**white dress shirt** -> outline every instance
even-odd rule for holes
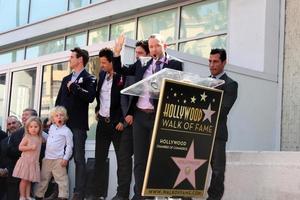
[[[72,154],[73,142],[73,135],[70,129],[65,125],[61,127],[59,127],[54,124],[53,123],[50,127],[46,144],[45,158],[48,159],[60,159],[69,160]]]
[[[225,73],[225,71],[222,71],[221,73],[215,76],[216,79],[220,79]],[[213,77],[213,75],[210,76]]]
[[[154,108],[153,104],[149,101],[150,97],[150,95],[148,91],[145,91],[143,96],[139,97],[137,102],[136,106],[141,109],[154,109]],[[157,60],[153,59],[152,63],[151,64],[145,72],[143,78],[144,79],[150,76],[155,73],[156,63]],[[161,66],[162,67],[164,63],[162,61]],[[161,60],[163,61],[165,57],[159,60]]]
[[[111,99],[111,91],[113,79],[112,76],[110,79],[108,74],[106,74],[106,76],[103,82],[99,96],[100,100],[100,106],[99,115],[103,117],[110,117],[110,113]]]

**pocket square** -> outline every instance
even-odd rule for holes
[[[83,83],[83,78],[81,76],[78,81],[78,83]]]

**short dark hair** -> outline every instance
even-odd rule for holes
[[[22,111],[24,112],[31,112],[31,116],[38,116],[37,111],[35,109],[29,108],[27,108]]]
[[[216,49],[211,49],[210,55],[219,54],[220,56],[221,61],[224,62],[227,58],[226,50],[222,48],[214,48]]]
[[[135,45],[136,47],[140,47],[144,49],[147,55],[148,54],[150,53],[148,45],[148,40],[139,40],[141,41],[137,41]]]
[[[106,48],[101,49],[99,52],[99,58],[102,57],[106,57],[106,59],[110,62],[112,62],[114,54],[112,50],[111,49],[106,47]]]
[[[78,58],[82,57],[84,67],[85,67],[89,60],[89,55],[88,51],[85,50],[78,47],[76,47],[70,51],[72,52],[76,52],[76,57]]]

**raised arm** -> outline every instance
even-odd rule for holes
[[[127,76],[131,75],[135,75],[136,65],[123,65],[122,67],[121,58],[121,51],[123,47],[125,40],[125,38],[123,34],[117,38],[114,48],[114,49],[113,68],[116,73]]]

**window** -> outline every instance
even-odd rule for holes
[[[183,52],[198,56],[205,57],[203,58],[208,58],[211,50],[211,48],[226,48],[226,36],[218,36],[214,37],[210,37],[205,39],[196,40],[193,40],[188,42],[182,43],[179,46],[179,50]]]
[[[108,0],[91,0],[91,3],[95,3],[104,2]]]
[[[181,6],[176,6],[174,8],[145,16],[141,16],[137,18],[108,25],[87,31],[66,36],[65,40],[62,38],[30,46],[26,48],[26,58],[35,58],[40,56],[65,50],[69,50],[75,47],[82,47],[89,45],[97,44],[111,40],[115,40],[123,32],[127,38],[140,40],[147,39],[152,33],[159,33],[164,36],[168,44],[168,48],[199,56],[207,56],[208,49],[215,47],[226,48],[226,41],[228,17],[228,0],[212,0],[200,1],[192,4]],[[30,18],[39,19],[45,18],[45,16],[53,16],[66,11],[67,7],[74,9],[96,2],[106,2],[106,0],[62,0],[58,1],[40,0],[31,0],[31,9]],[[7,64],[24,59],[24,49],[20,49],[9,52],[0,53],[0,65]],[[3,0],[0,0],[0,4],[4,7],[9,5],[4,5]],[[13,0],[8,3],[10,5],[18,0]],[[23,0],[28,2],[30,0]]]
[[[61,85],[62,79],[70,73],[70,69],[68,66],[68,62],[62,62],[60,63],[51,64],[43,66],[43,85],[41,95],[41,117],[44,118],[48,117],[50,109],[54,107],[58,92]],[[95,119],[95,114],[96,100],[91,104],[89,106],[89,121],[90,129],[88,133],[88,139],[95,139],[95,135],[97,123]],[[95,56],[90,58],[89,62],[86,68],[88,72],[98,77],[100,70],[98,56]]]
[[[32,108],[34,107],[34,103],[36,79],[36,68],[31,68],[33,69],[28,69],[20,71],[14,72],[12,74],[12,86],[10,100],[10,106],[9,115],[17,115],[19,118],[21,115],[23,110],[27,108]]]
[[[111,25],[111,31],[110,40],[115,40],[120,34],[124,33],[125,37],[132,39],[135,39],[135,30],[136,24],[132,19],[131,21],[127,21]]]
[[[106,27],[97,28],[99,29],[94,29],[89,31],[89,36],[88,45],[96,44],[99,43],[108,41],[108,26],[104,26]]]
[[[174,44],[169,44],[168,46],[167,44],[167,49],[177,50],[176,49],[176,45]]]
[[[171,10],[170,10],[162,12],[147,16],[141,17],[138,20],[138,40],[140,40],[147,39],[150,35],[154,33],[158,33],[164,36],[164,37],[167,42],[171,42],[175,40],[176,38],[176,30],[177,10],[175,9]]]
[[[64,40],[62,37],[61,39],[57,39],[55,40],[49,41],[35,45],[27,47],[26,52],[26,59],[29,59],[34,58],[48,54],[64,51]]]
[[[227,25],[227,0],[223,0],[217,1],[207,3],[206,1],[186,6],[182,7],[181,15],[180,38],[189,38],[215,33],[219,31],[226,31]]]
[[[87,40],[87,33],[85,32],[80,32],[82,33],[78,33],[73,35],[67,36],[66,43],[66,50],[73,49],[75,47],[79,47],[86,46]]]
[[[10,1],[4,0],[0,0],[0,32],[7,31],[7,30],[27,24],[28,19],[29,1],[30,0],[8,0]]]
[[[41,99],[41,117],[44,118],[48,117],[49,113],[49,110],[54,107],[56,98],[59,90],[62,79],[70,73],[70,69],[68,67],[68,62],[63,62],[61,63],[51,64],[43,66],[43,85]]]
[[[4,74],[0,74],[0,126],[2,125],[4,117],[5,105],[6,88],[5,86],[6,84],[5,85],[6,79],[6,75]]]
[[[0,65],[7,64],[14,62],[15,62],[19,61],[24,60],[24,49],[22,48],[23,49],[19,49],[7,52],[0,54]]]
[[[90,0],[69,0],[69,10],[71,10],[85,6],[89,4],[90,2]]]
[[[97,122],[95,119],[95,108],[97,104],[96,100],[95,98],[94,102],[89,105],[89,124],[88,139],[95,140],[95,136],[97,124]],[[90,57],[89,62],[87,65],[86,69],[87,69],[89,73],[95,76],[96,76],[97,80],[99,80],[100,67],[99,60],[98,56],[92,56],[94,57]]]
[[[61,14],[67,11],[68,0],[31,0],[30,6],[31,4],[30,11],[30,19],[29,21],[30,23],[45,19],[49,17]]]

